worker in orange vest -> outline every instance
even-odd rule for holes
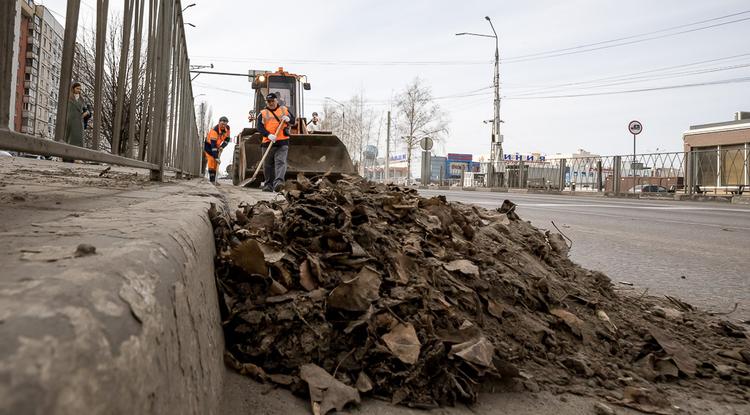
[[[289,141],[289,126],[294,124],[295,117],[286,106],[280,106],[278,102],[278,97],[273,93],[269,93],[266,97],[267,106],[259,114],[257,125],[257,130],[262,134],[263,138],[261,146],[261,150],[265,153],[270,143],[274,143],[269,153],[264,162],[264,180],[263,191],[272,192],[280,192],[283,188],[284,181],[287,168],[287,160]],[[283,127],[277,132],[278,127],[283,122]]]
[[[219,123],[208,132],[204,146],[204,151],[206,154],[210,182],[216,185],[216,174],[219,164],[219,158],[222,150],[228,145],[230,136],[230,128],[228,125],[228,118],[224,116],[219,118]]]

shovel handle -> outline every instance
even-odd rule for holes
[[[262,166],[274,143],[270,142],[268,147],[264,153],[261,159],[256,167],[255,171],[251,178],[242,183],[242,186],[255,180],[260,170],[261,166]],[[283,120],[277,128],[274,135],[278,135],[282,128],[284,124]]]

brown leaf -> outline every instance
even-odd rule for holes
[[[506,305],[498,302],[492,299],[488,299],[488,312],[493,316],[499,319],[503,318],[503,311],[505,311],[507,307]]]
[[[444,265],[445,269],[449,271],[458,271],[466,275],[479,276],[479,268],[475,264],[468,260],[462,259],[452,261]]]
[[[373,389],[372,381],[368,375],[363,371],[361,371],[358,376],[357,380],[355,384],[356,389],[361,393],[366,393]]]
[[[551,309],[550,314],[554,315],[559,318],[570,328],[572,332],[580,337],[583,337],[584,329],[584,324],[585,324],[582,320],[572,313],[562,309]]]
[[[328,300],[328,305],[335,308],[351,311],[367,311],[371,303],[379,298],[379,289],[381,282],[380,274],[375,270],[366,266],[360,271],[358,275],[351,280],[342,282],[330,293]]]
[[[243,242],[231,251],[231,260],[239,267],[249,274],[255,274],[265,276],[269,274],[265,262],[264,255],[257,242],[252,239],[250,239]]]
[[[413,325],[410,323],[403,324],[399,323],[389,332],[382,336],[382,339],[388,348],[398,359],[407,364],[415,364],[419,357],[421,345]]]
[[[260,243],[259,246],[264,255],[265,261],[272,264],[278,262],[284,257],[285,253],[282,251],[277,250],[277,249],[270,245]]]
[[[314,364],[306,364],[300,367],[300,378],[307,382],[312,406],[319,409],[319,414],[326,414],[332,410],[342,411],[348,404],[352,403],[359,404],[360,400],[359,392],[355,389],[340,382],[320,367]]]
[[[494,347],[486,337],[483,336],[452,346],[450,355],[455,355],[471,363],[477,364],[486,367],[493,367]]]
[[[696,372],[696,361],[692,359],[687,349],[671,338],[661,330],[655,327],[649,327],[649,332],[666,353],[671,356],[679,370],[690,376],[694,376]]]
[[[403,254],[399,254],[393,262],[397,278],[398,276],[397,282],[403,284],[407,284],[409,281],[411,273],[415,271],[415,265],[414,260],[410,257]]]
[[[312,275],[310,268],[309,262],[305,259],[300,266],[300,283],[307,291],[311,291],[317,288],[317,283]]]

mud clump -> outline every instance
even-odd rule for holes
[[[448,201],[443,197],[420,198],[415,190],[372,183],[348,176],[334,184],[323,178],[312,181],[302,177],[286,183],[285,200],[241,206],[233,217],[214,208],[210,212],[217,243],[216,270],[227,350],[226,362],[240,372],[311,397],[313,412],[324,413],[359,401],[359,394],[388,398],[392,403],[424,408],[474,402],[485,384],[599,396],[616,404],[668,413],[675,408],[665,399],[648,399],[651,395],[663,397],[665,388],[700,388],[702,392],[740,401],[748,397],[748,341],[743,326],[719,323],[695,310],[667,300],[617,293],[607,276],[578,267],[567,258],[568,246],[559,234],[543,232],[519,218],[511,201],[492,211]]]

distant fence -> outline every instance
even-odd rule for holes
[[[22,35],[16,19],[21,11],[21,2],[13,0],[0,1],[0,149],[40,155],[99,162],[149,169],[153,180],[161,180],[165,171],[196,176],[201,175],[202,139],[198,134],[189,71],[189,62],[180,0],[125,0],[125,10],[122,19],[122,33],[119,70],[116,75],[116,107],[111,128],[111,142],[102,145],[102,101],[107,89],[102,86],[106,63],[104,57],[107,41],[107,24],[110,18],[107,1],[96,3],[96,46],[94,51],[85,50],[77,45],[77,32],[81,0],[67,0],[58,91],[58,100],[54,141],[13,130],[10,126],[11,107],[15,94],[14,81],[14,62],[18,60],[14,53]],[[93,113],[94,124],[91,149],[65,143],[68,103],[75,59],[90,59],[92,63],[95,79]],[[130,97],[137,97],[128,108],[123,108],[126,86],[131,90]],[[132,59],[134,69],[129,77],[123,65]],[[30,64],[31,76],[35,68],[32,55]],[[144,70],[139,62],[142,55],[145,61]],[[36,97],[24,97],[24,103]],[[139,115],[136,126],[136,110]]]
[[[560,191],[626,193],[680,193],[729,194],[750,193],[750,144],[744,144],[733,148],[703,149],[686,152],[653,153],[645,154],[625,155],[548,159],[544,161],[505,161],[496,163],[494,170],[497,174],[495,187]],[[488,163],[480,163],[470,171],[462,171],[462,178],[431,179],[428,185],[471,188],[489,188],[488,172],[492,166]]]

